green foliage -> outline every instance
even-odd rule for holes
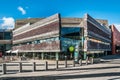
[[[72,46],[70,46],[69,49],[70,52],[74,52],[75,48]]]

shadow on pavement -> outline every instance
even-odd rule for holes
[[[120,77],[116,78],[108,79],[109,80],[120,80]]]
[[[92,74],[88,74],[74,75],[76,74],[70,75],[65,75],[53,76],[55,75],[49,76],[51,75],[45,76],[31,77],[20,77],[8,78],[10,77],[6,78],[1,78],[1,80],[55,80],[60,79],[58,80],[63,79],[61,80],[68,79],[77,79],[88,78],[99,77],[97,78],[101,77],[114,76],[120,76],[120,72],[115,72],[111,73],[106,73]],[[115,80],[115,78],[113,79],[109,79],[111,80]]]

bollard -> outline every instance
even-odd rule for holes
[[[93,61],[93,56],[91,59],[91,64],[95,63]]]
[[[56,60],[56,69],[58,69],[58,60]]]
[[[65,68],[67,68],[67,60],[65,60]]]
[[[88,65],[88,57],[87,55],[86,61],[86,65]]]
[[[48,63],[49,62],[45,61],[45,70],[48,70]]]
[[[36,71],[36,64],[37,63],[33,62],[33,72]]]
[[[2,73],[5,74],[6,74],[6,64],[4,62],[2,65]]]
[[[19,66],[19,72],[22,72],[22,63],[20,61]]]
[[[73,59],[73,67],[75,67],[75,61]]]
[[[79,62],[80,66],[82,66],[82,59],[80,59]]]

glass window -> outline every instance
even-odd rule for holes
[[[11,39],[12,37],[11,33],[12,34],[13,33],[9,32],[4,32],[4,39]]]
[[[79,45],[80,41],[80,40],[71,39],[69,38],[65,38],[61,37],[62,49],[63,51],[67,51],[67,50],[70,46],[74,46]]]
[[[37,41],[35,39],[34,44],[37,44]]]
[[[57,37],[56,36],[55,41],[59,40],[59,37]]]
[[[42,41],[44,40],[40,40],[40,43],[44,42]]]
[[[0,32],[0,40],[3,40],[4,37],[2,36],[4,35],[3,32]]]
[[[79,35],[80,29],[79,27],[64,27],[62,28],[61,29],[61,35],[65,35],[73,33],[78,33]]]

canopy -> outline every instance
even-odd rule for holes
[[[13,53],[18,53],[18,50],[14,50],[14,51],[11,52]]]
[[[10,50],[6,51],[6,53],[11,53],[12,51],[13,50]]]

